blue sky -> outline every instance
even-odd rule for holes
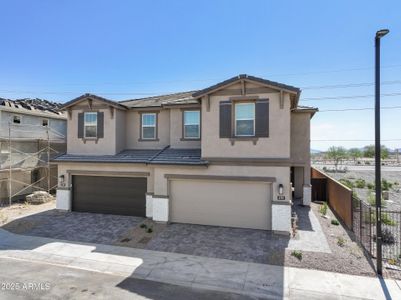
[[[341,88],[327,88],[328,85],[371,84],[374,79],[374,33],[381,27],[389,28],[392,32],[382,40],[382,88],[382,93],[394,95],[382,97],[382,106],[401,106],[401,90],[401,3],[396,1],[157,1],[21,1],[0,1],[0,42],[1,46],[0,65],[0,97],[10,98],[37,97],[65,102],[88,91],[115,100],[120,100],[162,93],[199,89],[241,73],[247,73],[303,88],[301,104],[316,106],[321,110],[312,120],[312,149],[325,149],[331,145],[358,147],[371,143],[374,138],[373,111],[324,112],[324,110],[373,107],[373,97],[356,98],[320,99],[326,97],[373,95],[373,85]],[[388,147],[401,149],[401,132],[398,120],[401,109],[382,110],[382,137]]]

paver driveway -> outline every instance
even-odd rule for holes
[[[289,237],[282,235],[275,234],[269,231],[249,229],[234,228],[172,223],[166,229],[148,243],[146,249],[153,250],[218,258],[258,263],[276,264],[282,264],[285,256],[285,250],[289,241]]]
[[[122,236],[127,230],[136,226],[144,220],[145,218],[129,216],[121,216],[106,214],[87,213],[75,212],[62,212],[55,210],[49,210],[44,212],[24,217],[5,225],[4,228],[10,231],[27,235],[47,237],[72,241],[97,243],[112,244]]]

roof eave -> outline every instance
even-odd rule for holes
[[[82,95],[67,102],[62,105],[59,110],[62,111],[67,109],[87,99],[90,99],[106,103],[106,104],[115,108],[123,110],[127,110],[127,107],[117,102],[92,94],[87,93]]]
[[[296,95],[298,101],[301,90],[295,87],[271,81],[261,78],[244,74],[239,75],[231,78],[194,93],[191,95],[195,98],[200,98],[204,96],[212,93],[236,82],[242,80],[254,82],[261,84],[265,86],[286,92]]]

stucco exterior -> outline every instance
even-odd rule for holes
[[[118,152],[117,141],[119,141],[119,146],[125,144],[119,136],[118,140],[116,133],[117,116],[119,118],[120,122],[124,115],[119,113],[115,114],[112,110],[106,107],[99,101],[93,101],[91,110],[86,102],[81,103],[73,107],[69,113],[67,124],[67,154],[92,154],[96,153],[98,155],[113,155]],[[78,114],[86,111],[103,112],[104,114],[104,137],[97,139],[88,139],[78,138]]]
[[[269,138],[259,138],[254,146],[253,141],[239,139],[234,141],[234,146],[229,139],[221,139],[219,136],[219,102],[228,100],[230,96],[210,96],[210,111],[207,111],[207,101],[202,101],[202,139],[201,144],[202,152],[202,156],[208,158],[218,158],[222,157],[229,158],[238,158],[242,157],[253,158],[290,158],[290,102],[288,94],[284,96],[284,107],[280,109],[279,97],[279,93],[260,94],[254,95],[256,97],[269,99]]]

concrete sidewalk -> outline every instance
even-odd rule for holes
[[[18,235],[0,229],[0,257],[41,262],[65,267],[81,269],[123,276],[129,278],[136,278],[191,287],[196,287],[219,291],[239,293],[263,298],[276,299],[286,298],[297,299],[303,298],[314,299],[381,299],[401,299],[401,283],[390,279],[383,280],[378,278],[357,276],[328,272],[242,262],[236,261],[145,250],[96,244],[75,243],[52,239]]]

